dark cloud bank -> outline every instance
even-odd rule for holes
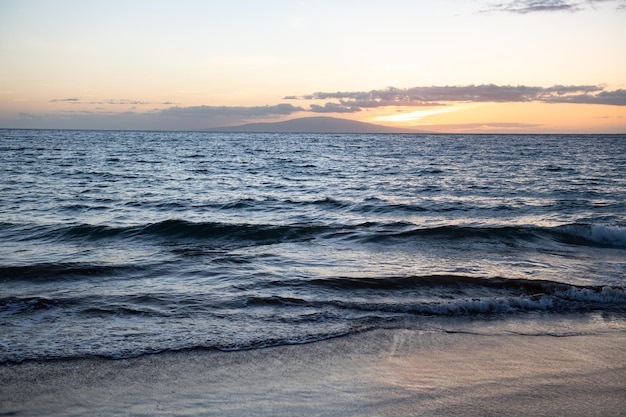
[[[598,86],[585,85],[581,86],[553,86],[548,88],[527,86],[500,86],[491,84],[487,85],[417,87],[402,89],[391,87],[385,89],[356,92],[319,92],[303,96],[289,96],[284,99],[301,100],[334,100],[338,102],[329,102],[324,105],[312,105],[310,110],[314,112],[327,112],[331,109],[335,112],[354,112],[363,109],[390,106],[442,106],[452,102],[531,102],[593,104],[626,106],[626,90],[620,90],[608,91]]]

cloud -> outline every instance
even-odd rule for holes
[[[53,103],[60,102],[68,102],[75,103],[79,103],[82,101],[78,98],[56,98],[49,101]]]
[[[80,104],[103,105],[107,104],[110,105],[142,105],[155,104],[153,103],[138,100],[120,99],[111,99],[91,101],[86,101],[79,98],[56,98],[49,101],[55,103],[66,102],[74,104]]]
[[[19,112],[17,115],[18,118],[24,119],[39,120],[44,119],[44,116],[42,115],[26,112]]]
[[[507,12],[521,14],[525,14],[539,12],[559,12],[564,11],[571,12],[575,12],[583,10],[590,5],[592,6],[597,3],[615,3],[617,9],[624,9],[626,4],[623,0],[589,0],[583,1],[561,0],[509,0],[509,1],[498,3],[492,3],[486,12],[496,11],[497,12]]]
[[[3,127],[56,128],[91,129],[127,129],[140,130],[144,129],[155,130],[195,130],[240,124],[256,119],[276,118],[289,115],[297,112],[305,112],[305,108],[286,103],[262,106],[207,106],[173,107],[148,111],[113,111],[100,108],[73,110],[64,109],[53,113],[42,114],[20,113],[13,118],[0,119],[0,123]],[[60,102],[67,99],[55,99]],[[72,103],[76,100],[66,100]],[[129,99],[126,104],[132,103]]]
[[[361,110],[360,106],[346,106],[342,104],[333,103],[328,101],[324,106],[321,106],[313,103],[310,107],[310,111],[317,113],[350,113],[362,111]]]
[[[624,9],[626,6],[626,0],[586,0],[587,3],[593,6],[594,4],[599,3],[612,3],[616,4],[616,8],[617,10]]]
[[[99,101],[91,101],[87,103],[89,104],[93,104],[102,105],[106,104],[113,105],[142,105],[153,104],[149,102],[140,101],[136,100],[118,99],[107,99],[109,100]]]
[[[136,123],[153,129],[180,130],[200,130],[215,127],[223,127],[247,123],[253,120],[277,118],[299,112],[305,112],[305,108],[286,103],[273,105],[253,106],[214,106],[206,105],[183,107],[176,106],[163,109],[157,109],[147,113],[137,113],[133,119]]]
[[[569,2],[562,0],[515,0],[504,3],[493,4],[491,10],[509,12],[521,14],[536,12],[569,11],[571,12],[581,10],[577,3],[573,2]]]
[[[219,117],[223,116],[250,117],[255,117],[288,115],[300,111],[306,111],[303,107],[296,106],[286,103],[276,105],[254,106],[210,106],[206,105],[183,107],[174,106],[163,109],[156,109],[146,114],[153,115],[179,117]],[[169,101],[158,103],[154,103],[136,100],[120,99],[113,99],[90,101],[83,101],[78,98],[65,98],[63,99],[54,99],[50,102],[69,102],[77,104],[108,105],[147,105],[151,104],[170,105],[175,104]]]
[[[585,104],[599,104],[603,105],[626,106],[626,90],[620,90],[610,91],[602,91],[596,94],[589,94],[567,95],[552,97],[544,101],[550,102]]]
[[[606,91],[600,86],[588,85],[570,86],[556,85],[548,88],[532,86],[500,86],[492,84],[485,85],[415,87],[403,89],[392,87],[380,90],[363,91],[319,92],[295,98],[302,100],[335,100],[339,103],[327,102],[324,106],[318,105],[312,105],[310,110],[319,112],[332,110],[353,112],[363,108],[372,108],[390,106],[444,106],[448,103],[455,102],[530,102],[535,101],[553,103],[597,104],[626,106],[626,95],[625,90]]]

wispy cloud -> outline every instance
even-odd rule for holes
[[[312,105],[311,111],[322,109],[354,112],[358,109],[391,106],[443,106],[447,103],[456,102],[530,102],[534,101],[554,103],[600,104],[609,105],[626,106],[626,90],[605,91],[602,87],[590,85],[570,86],[556,85],[548,88],[531,86],[500,86],[492,84],[486,85],[414,87],[403,89],[392,87],[380,90],[362,91],[320,92],[298,97],[294,96],[284,97],[288,99],[311,100],[334,100],[338,102],[329,102],[324,105]]]
[[[92,105],[150,105],[161,104],[165,105],[174,103],[168,102],[158,103],[142,101],[138,100],[122,99],[116,99],[94,100],[86,100],[78,98],[70,97],[72,98],[55,98],[49,101],[55,103],[87,104]]]
[[[482,11],[487,12],[507,12],[520,14],[524,14],[540,12],[576,12],[584,9],[597,3],[614,3],[617,10],[624,9],[626,4],[623,0],[587,0],[583,1],[561,0],[510,0],[505,2],[495,3],[490,4],[489,8]]]
[[[82,101],[78,98],[56,98],[49,101],[53,103],[62,102],[79,103]]]
[[[515,0],[513,1],[493,4],[490,9],[492,11],[501,11],[522,14],[537,12],[570,11],[571,12],[582,10],[578,4],[578,3],[561,0]]]
[[[136,100],[120,99],[107,99],[109,100],[97,101],[91,101],[87,104],[106,105],[143,105],[156,104],[154,103]]]

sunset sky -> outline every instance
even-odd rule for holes
[[[197,0],[90,1],[0,0],[0,128],[190,129],[191,130],[323,115],[394,126],[446,132],[626,133],[626,0],[391,0],[383,1],[353,0],[207,1]]]

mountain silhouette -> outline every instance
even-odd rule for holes
[[[207,129],[209,131],[232,132],[284,133],[427,133],[429,132],[408,128],[398,128],[332,117],[306,117],[304,118],[298,118],[280,122],[260,123],[253,123],[236,126]]]

